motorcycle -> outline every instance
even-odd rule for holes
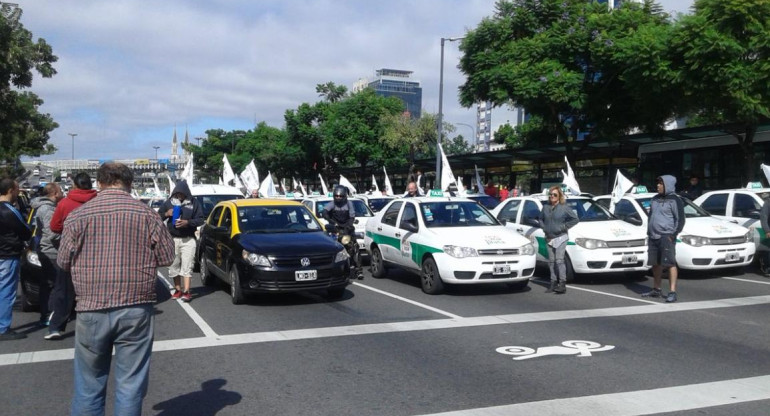
[[[351,264],[351,279],[354,278],[360,280],[364,279],[363,270],[361,266],[361,258],[359,246],[354,236],[355,231],[353,227],[345,228],[339,227],[334,224],[330,223],[326,225],[326,233],[343,245],[350,258]]]

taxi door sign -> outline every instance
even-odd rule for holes
[[[411,245],[407,240],[406,242],[406,237],[404,237],[401,241],[401,253],[402,257],[411,257],[412,252]]]

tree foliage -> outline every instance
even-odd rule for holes
[[[531,117],[526,132],[526,144],[543,145],[558,141],[566,144],[568,158],[574,160],[575,154],[594,137],[612,139],[624,134],[632,128],[662,125],[672,112],[663,102],[654,109],[647,108],[637,98],[625,79],[627,66],[617,58],[628,44],[635,45],[636,34],[650,27],[666,28],[669,18],[649,1],[640,5],[629,2],[611,12],[605,4],[580,0],[502,0],[497,2],[493,16],[485,19],[465,36],[460,48],[464,53],[459,66],[468,78],[460,88],[460,100],[463,105],[470,106],[479,101],[491,101],[495,106],[512,105],[524,108]],[[580,145],[576,143],[582,133],[591,133]]]
[[[48,78],[56,74],[53,64],[58,58],[53,54],[52,49],[43,38],[33,42],[33,35],[19,21],[20,9],[7,9],[5,5],[0,16],[0,164],[13,164],[22,155],[36,156],[55,152],[54,146],[48,143],[50,132],[59,126],[50,115],[40,113],[39,108],[44,102],[35,93],[21,90],[31,87],[33,78],[33,70],[42,76]]]

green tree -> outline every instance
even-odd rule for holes
[[[665,101],[657,104],[654,114],[639,103],[623,77],[627,66],[616,58],[622,50],[618,45],[631,41],[642,28],[670,26],[669,17],[650,1],[639,4],[629,2],[611,12],[605,4],[582,0],[501,0],[496,3],[495,13],[466,34],[460,48],[464,53],[459,66],[468,78],[460,88],[460,101],[466,108],[480,101],[491,101],[495,106],[512,105],[524,108],[531,117],[521,132],[526,144],[541,145],[557,142],[565,143],[567,156],[571,160],[596,137],[611,139],[621,136],[634,127],[645,127],[649,124],[662,125],[672,115]],[[582,133],[590,133],[584,141],[576,142]]]
[[[33,40],[33,35],[20,23],[21,9],[4,3],[0,9],[0,150],[0,166],[15,164],[22,155],[36,156],[53,153],[56,149],[53,145],[48,143],[50,132],[59,126],[49,114],[41,114],[38,109],[44,102],[35,93],[20,90],[31,87],[33,78],[33,70],[48,79],[57,73],[52,64],[58,60],[44,39]],[[6,173],[12,173],[13,168],[6,168]]]
[[[298,149],[292,162],[297,172],[298,178],[303,178],[315,181],[318,173],[325,172],[327,165],[327,161],[322,152],[322,148],[324,137],[320,125],[324,121],[328,108],[331,104],[323,102],[312,105],[303,102],[296,110],[287,110],[284,117],[287,145]]]
[[[435,146],[437,135],[436,125],[438,116],[424,111],[420,119],[413,119],[408,113],[401,112],[394,114],[386,114],[383,119],[385,126],[384,134],[382,138],[384,144],[395,151],[394,160],[390,163],[385,162],[389,166],[403,166],[404,156],[405,154],[408,162],[410,175],[415,173],[415,160],[426,157],[435,156]],[[446,123],[444,128],[449,128]]]
[[[681,80],[685,85],[689,105],[700,120],[713,124],[720,125],[737,139],[742,152],[743,180],[753,180],[758,170],[754,157],[753,144],[758,125],[770,118],[770,3],[766,0],[696,0],[693,7],[693,14],[685,16],[678,22],[672,48],[675,56],[679,58],[674,64],[681,70]]]
[[[447,155],[460,155],[464,154],[471,153],[472,147],[466,140],[462,135],[458,135],[451,139],[445,139],[442,144],[442,148]]]
[[[403,111],[403,104],[398,98],[377,96],[373,89],[367,88],[329,106],[327,113],[321,127],[325,139],[322,145],[322,151],[328,159],[331,170],[328,175],[336,174],[337,166],[353,166],[357,164],[360,169],[359,178],[365,178],[366,170],[370,162],[380,164],[388,158],[389,153],[387,146],[383,146],[381,141],[385,131],[385,124],[383,117],[389,114],[396,114]]]
[[[316,91],[325,101],[333,103],[337,102],[343,99],[347,96],[347,87],[343,85],[337,85],[331,81],[324,84],[317,84]]]

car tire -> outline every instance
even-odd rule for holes
[[[372,277],[377,278],[381,278],[385,277],[387,273],[380,249],[375,246],[372,251],[370,262],[370,268]]]
[[[32,312],[39,311],[39,306],[31,303],[29,299],[24,290],[19,290],[19,301],[22,312]]]
[[[565,256],[566,274],[566,275],[565,279],[567,283],[572,283],[576,281],[577,277],[577,273],[574,272],[574,269],[572,265],[571,259],[567,256]]]
[[[230,287],[231,300],[234,305],[238,305],[244,303],[244,295],[243,290],[241,286],[240,278],[237,266],[233,265],[230,270],[229,277],[230,275]]]
[[[439,271],[435,261],[432,257],[428,257],[423,261],[421,273],[421,284],[423,292],[427,294],[434,295],[442,293],[444,289],[444,283],[441,279]]]
[[[512,291],[521,291],[527,288],[529,283],[529,279],[525,280],[516,282],[511,282],[507,283],[508,288]]]
[[[327,299],[335,300],[340,299],[344,296],[346,290],[345,286],[339,286],[341,287],[336,287],[327,289]]]
[[[200,279],[203,286],[213,286],[214,282],[214,279],[211,273],[207,264],[207,260],[205,258],[201,257],[199,261],[200,265]]]

